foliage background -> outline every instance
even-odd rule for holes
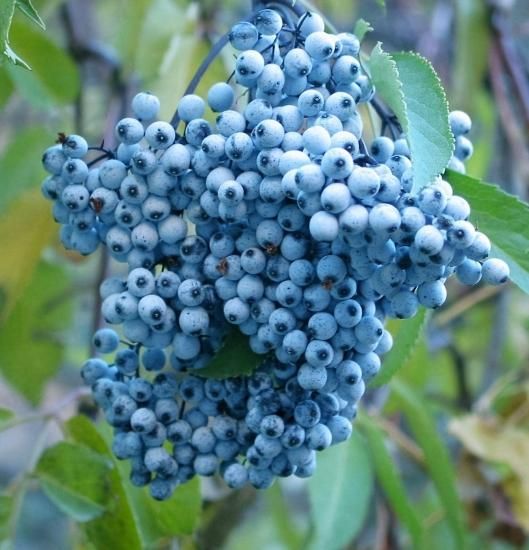
[[[370,391],[351,442],[321,455],[318,472],[310,482],[291,481],[259,494],[251,489],[229,494],[214,480],[181,488],[169,504],[152,504],[143,493],[128,486],[124,469],[110,459],[104,437],[80,413],[92,417],[95,412],[85,389],[80,386],[79,365],[88,354],[91,330],[99,324],[97,289],[99,278],[111,268],[101,254],[86,260],[61,249],[48,204],[37,189],[44,174],[38,159],[59,131],[84,133],[95,143],[106,137],[132,95],[143,88],[161,96],[163,117],[170,117],[179,97],[216,36],[249,11],[249,3],[237,0],[190,2],[183,0],[34,0],[33,4],[48,27],[45,32],[19,10],[15,14],[9,37],[12,50],[31,66],[32,72],[4,61],[0,66],[0,231],[3,242],[0,279],[0,549],[118,548],[335,549],[454,548],[529,549],[529,307],[528,297],[515,287],[467,289],[452,283],[449,302],[423,326],[423,319],[392,326],[398,344],[390,359],[400,370],[388,386]],[[322,0],[316,3],[341,30],[351,30],[359,16],[369,20],[376,30],[367,36],[363,48],[368,52],[380,39],[387,51],[415,49],[430,59],[445,83],[452,108],[466,109],[473,118],[475,151],[468,173],[496,182],[512,193],[526,199],[529,182],[529,4],[524,0],[387,0]],[[198,93],[225,76],[231,52],[212,66]]]

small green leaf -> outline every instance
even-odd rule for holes
[[[346,547],[359,532],[365,521],[373,493],[374,476],[371,460],[363,437],[354,431],[350,441],[331,447],[318,455],[318,464],[315,474],[308,481],[309,496],[311,505],[311,516],[314,529],[313,537],[309,546],[309,550],[338,550]]]
[[[377,44],[367,64],[372,80],[381,96],[398,118],[407,137],[413,163],[414,189],[419,190],[444,171],[452,155],[454,143],[448,119],[448,105],[445,92],[439,79],[431,64],[423,57],[415,53],[401,53],[389,55]]]
[[[9,524],[13,507],[13,499],[10,495],[0,494],[0,549],[7,542],[11,534],[9,530]],[[8,543],[6,547],[9,547]]]
[[[16,0],[16,6],[32,21],[39,26],[44,30],[47,28],[37,11],[32,4],[31,0]]]
[[[45,384],[60,369],[63,349],[56,333],[67,326],[71,313],[71,303],[67,289],[69,282],[65,271],[59,266],[42,262],[35,271],[34,276],[6,321],[0,331],[0,371],[8,382],[25,397],[33,403],[38,403]]]
[[[92,519],[100,515],[105,511],[110,495],[110,490],[108,475],[113,466],[111,461],[106,457],[84,446],[63,441],[45,450],[38,463],[35,472],[41,482],[43,489],[51,500],[65,513],[77,521],[84,522]]]
[[[511,271],[511,280],[525,292],[529,294],[529,223],[529,205],[516,197],[507,193],[497,186],[448,170],[445,177],[452,185],[456,193],[464,197],[469,203],[472,209],[471,218],[474,224],[489,237],[493,244],[492,256],[497,256],[508,263]]]
[[[227,337],[223,346],[210,362],[207,367],[195,371],[195,374],[205,377],[211,377],[220,379],[251,374],[264,359],[253,352],[249,346],[247,337],[240,333],[238,329],[234,329]]]
[[[4,46],[4,54],[13,65],[20,66],[27,70],[31,70],[31,67],[11,48],[9,44],[5,43]]]
[[[361,428],[369,447],[371,458],[377,478],[385,494],[387,499],[398,518],[408,531],[413,541],[413,547],[420,550],[424,547],[424,531],[421,521],[408,497],[406,490],[396,466],[393,458],[386,447],[384,434],[368,416],[362,415],[359,419]]]
[[[5,424],[11,420],[14,416],[14,414],[11,410],[4,408],[0,408],[0,430],[2,430]]]
[[[32,71],[22,71],[14,66],[7,66],[8,73],[18,92],[29,102],[38,108],[46,108],[55,103],[66,104],[71,103],[77,96],[80,84],[77,67],[69,55],[41,30],[36,28],[25,21],[14,21],[11,30],[11,39],[14,47],[31,67]]]
[[[32,126],[15,133],[13,137],[8,143],[0,159],[0,174],[4,174],[3,182],[0,188],[0,213],[8,207],[11,201],[28,188],[39,186],[43,178],[43,171],[39,162],[28,162],[28,158],[38,159],[50,141],[49,131],[39,126]]]
[[[404,415],[416,440],[424,452],[425,464],[431,478],[435,486],[451,529],[455,544],[458,549],[465,549],[465,536],[464,511],[456,487],[456,479],[453,465],[445,445],[439,436],[433,419],[429,412],[427,403],[407,385],[394,378],[391,385],[392,396],[400,410]]]
[[[357,37],[359,41],[362,41],[366,34],[374,30],[370,23],[362,18],[359,18],[355,24],[353,34]]]
[[[141,540],[135,516],[123,485],[123,479],[115,466],[108,474],[108,489],[112,497],[112,504],[99,516],[83,524],[82,527],[90,544],[96,549],[135,550],[141,550],[145,548]],[[93,451],[110,459],[111,455],[106,442],[89,419],[83,416],[75,416],[65,424],[69,437],[72,441],[85,446]]]
[[[138,488],[133,486],[129,479],[130,466],[127,462],[119,461],[112,455],[110,448],[111,430],[106,426],[102,426],[99,431],[88,419],[78,416],[68,422],[68,428],[71,438],[106,456],[113,462],[115,467],[112,472],[110,482],[123,508],[122,514],[112,508],[87,526],[92,533],[96,533],[104,548],[116,547],[109,543],[117,544],[118,538],[113,539],[110,529],[113,521],[123,522],[127,520],[127,515],[132,514],[134,525],[129,528],[128,538],[137,537],[141,542],[141,548],[152,547],[161,540],[176,536],[192,534],[200,519],[201,503],[199,480],[195,479],[177,488],[170,500],[158,503],[150,496],[147,488]]]
[[[427,310],[421,307],[415,316],[411,319],[396,321],[393,326],[397,325],[394,335],[394,346],[384,358],[382,369],[370,385],[372,387],[378,387],[386,383],[403,367],[413,351],[418,341],[421,337],[429,317]]]

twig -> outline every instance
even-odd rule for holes
[[[380,416],[375,416],[374,419],[379,425],[400,448],[417,463],[424,464],[424,454],[421,448],[416,445],[414,441],[403,432],[392,422]]]
[[[501,123],[510,147],[513,152],[519,159],[524,161],[519,163],[523,170],[523,176],[525,180],[529,176],[529,155],[527,151],[527,142],[523,131],[520,129],[518,119],[513,110],[508,93],[505,87],[504,75],[507,68],[500,53],[498,41],[494,41],[490,49],[489,62],[490,68],[489,73]]]
[[[497,50],[503,61],[503,65],[510,76],[514,85],[514,90],[518,97],[523,114],[527,131],[529,131],[529,83],[523,68],[523,64],[512,40],[511,34],[506,28],[505,17],[496,11],[492,18],[492,28],[495,35],[494,40],[494,46]]]
[[[34,422],[52,420],[60,420],[60,414],[65,407],[83,397],[90,395],[90,389],[85,387],[77,387],[71,391],[60,401],[53,407],[47,410],[23,416],[16,417],[2,424],[0,428],[0,432],[6,431],[23,424]]]
[[[489,299],[501,292],[502,287],[496,286],[490,286],[486,287],[482,287],[472,292],[461,298],[453,305],[444,311],[434,317],[435,326],[442,328],[448,326],[453,321],[458,318],[470,309],[479,303]]]

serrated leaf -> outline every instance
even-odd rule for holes
[[[55,224],[50,213],[50,205],[43,199],[39,190],[26,192],[14,202],[0,220],[0,234],[11,237],[4,239],[2,252],[3,260],[0,264],[0,325],[7,318],[32,277],[43,250],[50,241],[55,231]]]
[[[373,492],[374,476],[371,462],[364,439],[358,432],[353,432],[351,439],[347,442],[332,447],[317,455],[318,464],[315,474],[308,480],[309,497],[311,505],[311,516],[313,527],[313,536],[308,548],[312,550],[338,550],[346,547],[360,531],[366,518]]]
[[[368,64],[371,77],[378,92],[399,119],[408,141],[413,162],[414,190],[419,190],[444,171],[452,155],[454,143],[448,119],[449,110],[445,92],[439,79],[431,64],[417,53],[401,53],[389,55],[378,44],[374,49]]]
[[[16,6],[32,21],[39,26],[44,30],[47,28],[37,11],[32,4],[31,0],[16,0]]]
[[[394,343],[393,347],[384,358],[381,370],[373,380],[370,387],[378,387],[389,382],[392,377],[405,365],[421,336],[429,318],[428,310],[421,307],[413,319],[400,320],[393,323],[394,330],[391,331],[393,336]]]
[[[194,371],[198,376],[217,378],[221,379],[251,374],[263,360],[262,356],[255,354],[251,349],[248,342],[248,337],[240,333],[238,329],[234,329],[227,337],[223,346],[205,368]]]
[[[0,548],[7,542],[10,536],[9,528],[9,524],[11,516],[13,505],[13,499],[10,495],[0,494]]]
[[[117,468],[113,468],[108,474],[109,490],[112,495],[112,505],[108,507],[102,515],[83,524],[82,528],[91,544],[97,549],[130,550],[140,550],[144,548],[132,509],[123,485],[123,481]],[[104,439],[98,432],[92,422],[84,416],[75,416],[66,423],[69,439],[90,449],[110,459],[110,452]]]
[[[392,392],[392,397],[396,402],[399,409],[404,415],[417,442],[424,452],[425,464],[443,506],[446,517],[452,533],[455,545],[459,549],[465,549],[465,542],[464,512],[456,487],[456,479],[454,469],[449,455],[445,445],[438,435],[435,423],[429,412],[427,403],[415,392],[408,386],[395,378],[391,384]]]
[[[13,53],[9,45],[9,33],[15,9],[15,0],[2,0],[0,3],[0,46],[1,50],[0,63],[1,65],[3,60],[2,56],[4,56],[12,62],[16,62],[16,54],[13,58],[14,51]]]
[[[49,35],[31,25],[27,21],[22,20],[13,22],[11,29],[11,41],[15,49],[31,67],[32,71],[22,71],[14,66],[6,66],[10,77],[20,94],[29,102],[38,108],[46,108],[55,103],[64,104],[70,103],[77,97],[80,83],[78,70],[75,64],[68,54],[51,39]]]
[[[366,34],[374,30],[370,23],[362,18],[361,18],[356,21],[354,28],[353,34],[357,37],[359,41],[362,41]]]
[[[65,513],[77,521],[84,522],[99,516],[105,511],[110,495],[109,473],[113,466],[109,458],[83,446],[63,441],[45,450],[38,462],[35,472],[41,482],[42,487],[50,499]]]
[[[71,304],[67,290],[69,283],[68,277],[61,267],[42,262],[35,271],[34,276],[0,330],[0,371],[7,381],[26,398],[34,404],[39,401],[46,383],[60,369],[63,351],[57,332],[67,327],[71,313]],[[32,376],[27,376],[29,370]]]
[[[524,292],[529,293],[529,223],[529,205],[518,198],[505,192],[499,187],[453,171],[446,171],[445,178],[453,185],[454,192],[465,198],[471,206],[471,219],[478,229],[486,234],[493,243],[492,256],[498,257],[507,262],[510,268],[512,281],[520,287]]]
[[[379,41],[375,47],[365,65],[376,88],[377,92],[383,99],[396,116],[404,128],[407,123],[407,113],[405,100],[402,88],[402,84],[400,80],[396,63],[392,56],[382,49],[382,45]]]
[[[376,476],[391,507],[400,521],[407,529],[413,541],[413,547],[420,550],[425,547],[425,534],[421,521],[409,499],[406,489],[398,472],[393,458],[386,447],[384,433],[368,416],[362,415],[359,420],[361,428],[367,442]]]
[[[28,188],[39,186],[43,178],[43,171],[39,162],[28,162],[28,158],[38,159],[49,142],[49,132],[42,127],[32,126],[15,133],[7,145],[0,159],[0,174],[4,175],[2,184],[0,188],[0,213],[7,209],[11,201]]]
[[[9,30],[12,20],[15,8],[15,0],[3,0],[0,3],[0,42],[3,44],[7,42],[9,34]]]

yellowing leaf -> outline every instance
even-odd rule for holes
[[[513,510],[520,524],[529,530],[529,478],[527,474],[527,466],[529,462],[529,432],[514,426],[503,424],[494,419],[485,419],[476,415],[468,415],[451,421],[449,425],[450,432],[459,439],[470,453],[486,461],[508,465],[513,475],[504,482],[504,489],[512,502]]]
[[[24,289],[28,284],[40,259],[42,251],[49,242],[56,229],[50,210],[50,205],[42,197],[39,190],[33,190],[25,193],[15,202],[11,206],[0,222],[0,235],[2,235],[2,260],[0,264],[0,325],[6,320]]]

